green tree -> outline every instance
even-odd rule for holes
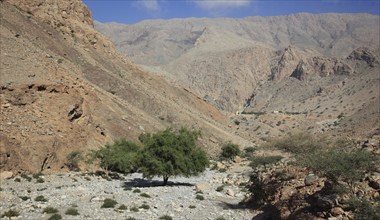
[[[205,168],[210,164],[206,154],[203,150],[196,146],[196,141],[200,135],[200,131],[191,131],[185,128],[182,128],[177,131],[170,129],[163,130],[153,134],[149,133],[140,135],[139,140],[143,143],[144,147],[141,154],[140,161],[140,168],[144,176],[150,178],[154,176],[163,176],[164,185],[167,185],[169,177],[176,176],[183,176],[187,177],[197,175],[205,170]]]
[[[134,143],[126,140],[122,139],[117,141],[113,144],[108,144],[98,150],[94,152],[94,157],[100,160],[100,166],[104,169],[117,172],[126,173],[132,172],[137,170],[138,164],[138,157],[141,147]]]

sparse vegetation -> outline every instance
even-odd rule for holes
[[[139,211],[139,208],[135,206],[134,206],[130,208],[130,211],[137,212]]]
[[[75,171],[79,171],[79,161],[83,159],[82,152],[78,150],[77,150],[70,152],[66,157],[67,161],[66,166],[70,169],[68,170]]]
[[[126,210],[129,208],[125,205],[123,204],[119,206],[118,209],[121,210]]]
[[[283,157],[278,155],[274,155],[276,156],[255,156],[251,158],[251,161],[250,166],[254,168],[261,165],[262,166],[266,167],[268,165],[274,164],[280,161]]]
[[[147,198],[151,198],[151,196],[149,194],[145,193],[141,193],[140,196],[143,197]]]
[[[205,199],[204,196],[197,194],[195,198],[198,200],[204,200]]]
[[[41,196],[37,196],[35,199],[35,201],[42,202],[47,202],[48,201],[44,196],[40,195]]]
[[[101,208],[114,208],[116,206],[117,202],[115,200],[108,198],[104,200],[102,205]]]
[[[140,193],[142,191],[139,189],[135,189],[134,188],[133,193]]]
[[[217,192],[220,192],[224,190],[224,186],[222,185],[223,186],[218,186],[216,189]]]
[[[54,214],[47,219],[50,220],[61,220],[62,218],[62,216],[60,214],[56,213]]]
[[[73,208],[70,208],[66,210],[65,214],[68,215],[74,215],[72,216],[80,215],[77,209]]]
[[[25,179],[29,182],[31,182],[32,178],[26,174],[21,174],[21,177]]]
[[[164,215],[158,218],[161,220],[172,220],[174,219],[170,216],[168,215]]]
[[[2,219],[4,217],[9,217],[7,218],[11,219],[11,217],[16,217],[20,215],[21,214],[17,211],[13,209],[11,209],[5,212],[1,215]]]
[[[51,214],[56,213],[58,213],[58,209],[57,209],[53,207],[49,207],[51,206],[44,208],[42,212],[43,213]]]
[[[238,145],[231,142],[224,143],[221,149],[222,150],[220,156],[221,159],[223,160],[227,160],[232,159],[236,156],[240,155],[241,153],[241,152]]]
[[[19,198],[20,198],[24,201],[26,201],[31,198],[27,196],[20,196]]]
[[[142,204],[139,208],[141,208],[147,210],[151,207],[150,206],[146,204]]]
[[[194,205],[190,205],[189,208],[191,209],[195,209],[197,207]]]

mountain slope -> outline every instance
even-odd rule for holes
[[[291,132],[307,131],[313,133],[338,133],[368,137],[379,135],[380,125],[380,112],[376,110],[380,103],[379,71],[380,23],[379,16],[364,14],[310,14],[303,13],[286,16],[272,17],[249,17],[241,19],[218,18],[214,19],[198,18],[144,21],[133,25],[125,25],[114,23],[103,24],[95,21],[95,27],[113,40],[120,51],[145,68],[193,90],[202,98],[227,114],[243,112],[241,116],[232,117],[231,126],[237,126],[235,132],[254,142],[258,137],[263,139],[275,136],[281,136]]]
[[[217,152],[220,143],[227,140],[235,140],[244,144],[244,140],[227,132],[225,126],[226,118],[216,109],[186,89],[175,87],[162,78],[145,72],[141,70],[117,52],[110,41],[93,29],[90,11],[79,0],[61,1],[52,0],[46,1],[10,1],[1,1],[1,27],[0,34],[1,52],[0,56],[1,68],[1,119],[0,140],[1,170],[28,171],[45,171],[65,168],[66,157],[71,151],[94,149],[106,143],[122,137],[137,140],[138,135],[144,132],[150,132],[170,126],[174,127],[187,126],[197,129],[201,129],[203,133],[202,146],[211,153]]]

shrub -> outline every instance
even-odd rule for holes
[[[280,161],[283,157],[278,155],[274,155],[276,156],[256,156],[251,159],[250,167],[251,166],[253,168],[257,167],[261,165],[265,167],[268,165],[276,163]]]
[[[117,140],[114,144],[108,144],[93,153],[93,157],[100,160],[100,166],[105,169],[108,170],[123,173],[128,173],[136,171],[138,166],[138,156],[140,151],[140,147],[136,144],[125,139]]]
[[[20,215],[20,213],[18,211],[11,209],[5,212],[1,215],[2,219],[4,217],[8,217],[10,219],[12,217],[16,217]]]
[[[102,205],[101,208],[114,208],[117,203],[115,200],[107,198],[107,199],[104,200]]]
[[[36,179],[37,179],[41,177],[42,176],[44,175],[40,172],[39,173],[35,173],[31,176]]]
[[[232,159],[236,156],[240,155],[241,153],[241,152],[238,145],[231,143],[233,142],[228,142],[223,145],[221,149],[222,151],[220,155],[220,158],[224,160],[227,159]]]
[[[75,171],[79,171],[79,161],[83,159],[81,151],[77,150],[70,152],[66,157],[67,161],[66,165],[69,169],[70,170]]]
[[[174,219],[170,216],[168,215],[164,215],[158,218],[161,220],[172,220]]]
[[[194,205],[190,205],[189,208],[191,209],[195,209],[197,207]]]
[[[118,209],[121,210],[126,210],[129,208],[125,205],[123,204],[119,206]]]
[[[139,208],[135,206],[133,207],[132,208],[131,206],[130,211],[137,212],[139,211]]]
[[[198,196],[197,194],[195,198],[199,200],[204,200],[204,196],[198,194]]]
[[[28,200],[29,199],[31,198],[27,196],[21,196],[18,198],[20,198],[24,201]]]
[[[311,169],[317,173],[319,173],[325,176],[329,179],[336,183],[340,179],[349,183],[359,180],[364,177],[365,173],[374,170],[377,159],[372,153],[365,150],[361,150],[345,151],[341,149],[330,149],[312,154],[306,155],[298,159],[298,163],[307,167]]]
[[[47,200],[48,199],[44,198],[44,196],[40,195],[42,196],[37,196],[35,199],[35,201],[43,202],[47,202]]]
[[[68,215],[74,215],[72,216],[80,215],[77,209],[73,208],[70,208],[66,210],[65,214]]]
[[[353,211],[355,215],[355,219],[360,220],[373,220],[380,219],[380,207],[378,206],[376,207],[372,205],[371,204],[368,200],[352,199],[349,202],[349,209]]]
[[[38,177],[36,181],[38,183],[44,183],[45,182],[43,178],[39,177]]]
[[[56,213],[54,214],[47,219],[49,220],[61,220],[62,218],[63,217],[59,214]]]
[[[325,142],[321,139],[316,138],[308,134],[304,133],[298,133],[300,134],[291,135],[287,137],[281,139],[275,140],[270,142],[271,145],[276,148],[282,150],[292,153],[297,154],[302,154],[307,153],[314,152],[319,149],[323,148],[324,144],[325,146]]]
[[[141,193],[140,196],[143,197],[147,198],[151,198],[151,196],[149,194],[145,193]]]
[[[25,179],[29,182],[31,182],[32,178],[25,174],[21,174],[21,177]]]
[[[179,176],[179,175],[187,177],[197,175],[205,170],[209,163],[206,153],[200,148],[196,146],[196,141],[200,135],[200,132],[196,131],[191,131],[185,128],[181,128],[180,130],[176,131],[169,129],[152,134],[149,133],[140,135],[139,140],[143,143],[144,148],[141,154],[140,161],[141,170],[144,176],[149,178],[155,176],[162,176],[164,185],[167,185],[169,177],[174,176]]]
[[[216,191],[220,192],[224,190],[224,186],[218,186],[216,189]]]
[[[216,220],[225,220],[225,218],[223,217],[217,217]]]
[[[244,149],[244,156],[248,158],[252,157],[254,153],[256,150],[254,147],[248,147]]]
[[[146,204],[142,204],[139,208],[146,209],[147,211],[150,207],[150,206]]]
[[[135,189],[134,188],[133,193],[140,193],[142,191],[139,189]]]
[[[43,209],[42,213],[53,214],[53,213],[57,213],[58,211],[59,210],[52,207],[47,207]]]
[[[21,179],[19,178],[15,178],[14,181],[17,182],[21,182]]]
[[[127,217],[126,220],[137,220],[135,218],[131,217]]]

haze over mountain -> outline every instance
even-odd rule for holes
[[[287,112],[292,114],[270,115],[264,124],[260,120],[248,119],[249,115],[244,115],[247,127],[237,132],[248,138],[262,136],[281,135],[284,131],[309,129],[311,133],[339,129],[354,133],[379,133],[378,111],[380,91],[379,86],[379,43],[380,21],[379,16],[364,14],[310,14],[302,13],[287,16],[269,17],[249,17],[242,19],[218,18],[214,19],[198,18],[159,20],[148,20],[132,25],[95,22],[95,27],[113,40],[119,50],[144,68],[171,79],[177,83],[188,87],[205,100],[227,114],[236,112],[255,113]],[[346,119],[356,122],[344,124],[350,128],[331,127],[340,114],[344,114]],[[274,126],[279,120],[288,122]],[[259,132],[252,132],[260,126]]]

